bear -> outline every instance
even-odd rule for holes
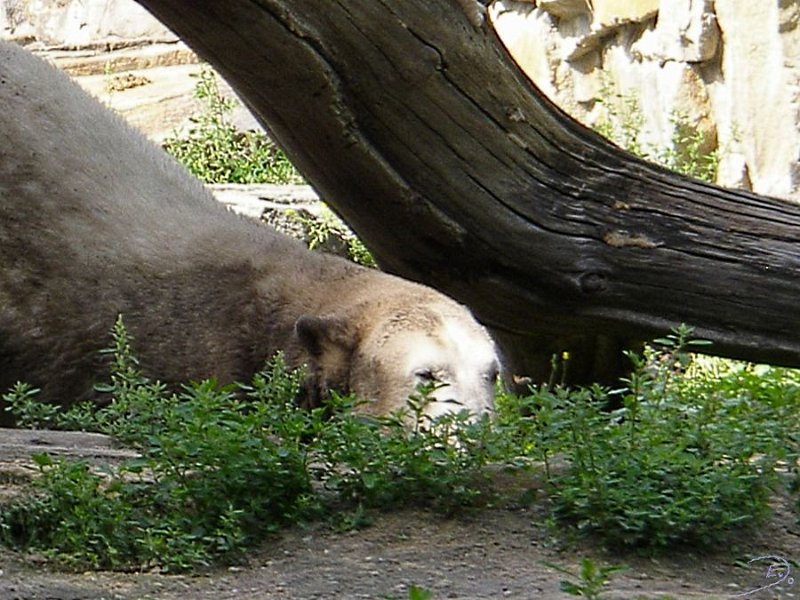
[[[72,82],[64,73],[11,42],[0,42],[0,283],[0,389],[5,390],[22,380],[40,388],[39,400],[64,406],[89,399],[97,400],[94,383],[108,378],[107,359],[98,351],[111,345],[110,330],[118,314],[122,316],[144,375],[167,384],[214,378],[219,384],[248,380],[279,350],[290,367],[306,367],[307,378],[300,404],[318,407],[331,392],[352,393],[364,401],[358,410],[381,416],[403,407],[420,384],[432,384],[431,401],[424,411],[431,416],[467,409],[473,415],[491,413],[500,362],[492,339],[464,306],[431,288],[333,256],[310,251],[304,245],[251,218],[233,214],[177,162]],[[11,424],[10,414],[0,409],[2,424]]]

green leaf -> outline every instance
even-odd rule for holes
[[[416,585],[412,585],[408,593],[408,600],[430,600],[434,597],[432,591],[426,590],[422,588],[417,587]]]
[[[32,459],[35,464],[40,467],[48,467],[53,466],[54,462],[52,458],[49,454],[45,453],[37,453],[32,455]]]

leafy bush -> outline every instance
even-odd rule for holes
[[[487,488],[484,466],[500,458],[488,420],[470,422],[466,412],[444,415],[432,420],[421,413],[428,400],[427,392],[409,399],[409,409],[387,418],[372,419],[362,417],[345,408],[339,410],[336,425],[322,429],[315,443],[315,453],[322,467],[319,477],[328,491],[333,491],[342,500],[367,507],[395,506],[399,504],[429,506],[445,513],[450,513],[461,507],[475,504],[484,496]],[[409,420],[417,426],[408,428]]]
[[[200,71],[195,91],[195,96],[205,104],[203,112],[192,119],[193,125],[186,138],[180,138],[176,135],[164,141],[163,148],[186,166],[190,172],[206,183],[272,183],[283,184],[304,182],[302,177],[275,144],[260,132],[240,132],[229,121],[229,114],[233,109],[235,103],[220,93],[215,74],[210,68],[205,67]]]
[[[58,428],[61,412],[56,405],[37,402],[36,397],[40,390],[24,382],[17,382],[8,393],[3,394],[3,399],[7,406],[8,411],[15,414],[17,427],[33,429]]]
[[[35,494],[5,509],[0,517],[0,532],[5,541],[16,547],[46,549],[69,565],[109,568],[156,564],[167,570],[186,570],[232,552],[283,524],[304,517],[318,508],[311,495],[311,483],[306,470],[307,453],[298,440],[285,432],[306,428],[318,416],[292,408],[299,376],[286,374],[279,358],[271,366],[272,372],[259,375],[249,393],[253,402],[239,400],[232,387],[219,388],[209,381],[186,387],[180,394],[167,394],[162,385],[147,383],[137,370],[123,326],[119,321],[114,331],[117,348],[111,385],[106,388],[115,398],[110,407],[97,413],[95,423],[98,430],[112,434],[141,453],[141,457],[98,472],[83,462],[55,461],[44,455],[35,458],[43,476],[35,482]],[[267,391],[271,396],[269,402],[260,402]]]
[[[284,524],[322,516],[333,505],[339,511],[366,506],[384,506],[395,499],[445,510],[474,502],[480,493],[471,482],[490,455],[470,452],[486,430],[486,422],[467,427],[464,414],[429,420],[420,411],[427,398],[424,393],[411,404],[410,412],[371,420],[352,413],[353,398],[335,398],[329,406],[308,411],[294,405],[303,374],[286,368],[279,354],[249,385],[218,387],[212,380],[185,386],[180,393],[169,393],[161,384],[148,382],[140,373],[121,319],[115,326],[111,383],[100,388],[113,396],[113,402],[87,420],[85,406],[76,410],[83,425],[111,435],[139,452],[139,458],[99,471],[82,462],[56,461],[45,455],[35,457],[41,472],[30,495],[6,507],[0,514],[0,540],[18,549],[36,548],[73,567],[124,568],[156,565],[171,571],[189,570],[233,554]],[[20,385],[7,396],[18,416],[30,423],[40,410],[30,389]],[[56,417],[46,414],[50,423],[76,423],[75,410]],[[415,425],[408,429],[409,416]]]
[[[121,320],[115,325],[111,382],[102,388],[114,398],[108,407],[93,412],[83,405],[62,414],[40,409],[32,389],[19,385],[6,395],[17,415],[31,423],[40,415],[50,424],[76,425],[105,432],[138,451],[140,457],[106,470],[37,455],[41,475],[30,494],[0,511],[0,539],[15,548],[35,548],[75,567],[131,568],[146,565],[180,572],[228,557],[282,525],[327,515],[337,526],[354,527],[369,521],[368,509],[417,505],[448,513],[492,500],[489,465],[516,468],[541,462],[553,513],[561,527],[573,527],[616,546],[658,549],[681,543],[712,544],[768,515],[767,500],[781,466],[797,464],[800,379],[798,372],[694,357],[687,351],[700,347],[683,327],[632,358],[634,370],[623,391],[624,407],[611,413],[606,409],[608,391],[597,387],[572,391],[556,385],[534,389],[525,397],[499,395],[496,419],[471,422],[465,413],[430,419],[422,413],[431,389],[420,389],[403,412],[374,419],[354,412],[355,398],[334,396],[328,405],[308,412],[293,403],[304,375],[286,368],[279,355],[247,385],[220,387],[209,381],[188,385],[176,394],[142,377]]]
[[[735,528],[756,523],[768,514],[768,499],[776,478],[775,470],[778,459],[788,457],[791,425],[798,417],[796,382],[767,386],[772,396],[765,396],[763,385],[737,387],[732,381],[718,382],[719,373],[696,368],[687,350],[698,343],[688,339],[690,330],[682,328],[658,342],[661,349],[648,348],[643,356],[631,355],[634,370],[624,391],[624,408],[608,413],[606,392],[598,388],[569,393],[563,390],[539,389],[525,400],[533,414],[549,425],[533,429],[534,436],[546,436],[537,451],[546,464],[555,453],[565,457],[568,466],[550,471],[549,480],[554,513],[562,523],[576,525],[579,530],[592,533],[614,546],[665,548],[675,544],[714,544]]]

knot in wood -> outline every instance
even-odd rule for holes
[[[419,51],[408,57],[402,66],[401,72],[406,84],[412,87],[419,87],[443,70],[443,62],[441,54],[432,46],[424,45]]]
[[[591,295],[601,293],[607,289],[607,278],[605,274],[597,271],[582,274],[579,278],[579,285],[580,289],[583,294]]]

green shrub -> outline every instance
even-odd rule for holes
[[[777,480],[775,469],[778,458],[787,456],[789,423],[796,423],[798,414],[796,399],[788,400],[785,387],[770,400],[761,393],[753,394],[729,384],[715,385],[716,373],[708,373],[691,366],[689,330],[682,328],[660,341],[660,349],[647,348],[643,356],[630,355],[635,367],[624,392],[624,408],[608,413],[605,393],[598,389],[569,394],[540,390],[528,401],[540,406],[550,424],[548,451],[562,453],[569,465],[551,474],[549,481],[554,513],[562,523],[575,525],[581,531],[590,532],[612,545],[663,549],[676,544],[715,544],[740,526],[753,525],[768,515],[768,499]]]
[[[141,457],[98,472],[83,462],[55,461],[43,455],[36,458],[42,477],[35,481],[33,495],[6,508],[0,516],[0,534],[5,542],[17,548],[39,548],[75,567],[116,568],[156,564],[167,570],[187,570],[234,552],[283,524],[302,518],[317,509],[306,467],[306,450],[285,432],[306,428],[316,415],[292,408],[299,376],[287,374],[279,358],[272,363],[271,372],[258,375],[250,392],[256,401],[244,403],[229,386],[221,388],[208,381],[186,387],[178,394],[167,394],[162,385],[147,383],[137,371],[121,320],[114,329],[117,353],[108,390],[115,399],[109,408],[96,412],[95,429],[112,434],[140,452]],[[270,402],[258,402],[263,391],[270,390]],[[271,377],[282,381],[271,385]]]
[[[3,394],[3,399],[7,406],[7,410],[15,415],[17,426],[22,428],[37,429],[44,429],[58,426],[58,421],[61,410],[55,405],[37,402],[36,397],[40,390],[23,382],[17,382],[7,393]]]
[[[716,182],[721,155],[720,148],[709,149],[709,141],[704,133],[691,124],[687,116],[679,112],[672,113],[671,120],[673,128],[672,145],[660,152],[655,150],[651,151],[647,157],[673,171],[704,181],[712,183]]]
[[[199,73],[195,93],[196,97],[204,103],[203,113],[192,118],[193,126],[184,139],[175,135],[164,142],[164,149],[180,161],[197,177],[206,183],[273,183],[277,184],[302,183],[303,178],[274,143],[259,132],[240,132],[229,121],[229,113],[233,110],[234,102],[220,94],[215,74],[210,68],[204,67]]]
[[[322,468],[319,477],[327,489],[349,503],[366,507],[390,507],[400,505],[428,506],[445,513],[450,513],[461,507],[473,505],[484,499],[488,488],[484,466],[500,458],[491,427],[487,419],[471,423],[466,412],[444,415],[432,420],[422,414],[423,407],[428,400],[426,392],[409,400],[409,409],[387,418],[366,418],[355,413],[345,405],[337,411],[336,425],[322,429],[315,443],[315,456]],[[409,421],[417,426],[408,427]]]
[[[756,524],[768,514],[767,500],[781,466],[797,464],[800,379],[798,372],[695,357],[687,351],[700,347],[685,327],[656,342],[641,355],[630,355],[634,370],[622,391],[623,409],[607,411],[608,390],[597,387],[572,391],[557,385],[537,387],[526,396],[499,395],[496,419],[468,420],[465,412],[431,419],[423,414],[431,389],[420,389],[402,412],[377,419],[354,412],[355,398],[335,396],[323,407],[305,411],[294,404],[304,374],[287,369],[279,355],[248,384],[220,387],[209,381],[191,384],[174,393],[142,377],[121,319],[115,326],[110,384],[99,388],[112,396],[110,406],[93,412],[83,405],[62,414],[36,405],[34,390],[19,384],[6,396],[17,416],[32,424],[41,415],[48,425],[75,425],[105,432],[138,451],[139,457],[105,469],[37,455],[40,474],[30,493],[0,510],[0,540],[15,548],[36,549],[72,567],[133,568],[151,565],[178,572],[229,558],[282,525],[328,516],[337,527],[357,527],[369,522],[369,510],[415,505],[447,513],[493,501],[491,475],[499,465],[514,471],[540,461],[555,521],[563,528],[574,528],[615,546],[662,549],[678,544],[718,544],[743,526]]]
[[[283,525],[324,515],[329,508],[336,515],[363,507],[387,507],[400,500],[446,511],[475,502],[482,492],[476,487],[480,469],[491,457],[481,449],[489,428],[486,421],[467,427],[464,414],[429,420],[420,410],[428,398],[424,392],[410,403],[408,411],[374,420],[352,413],[355,399],[335,397],[329,405],[309,411],[294,404],[304,375],[287,369],[279,355],[247,385],[219,387],[211,380],[184,386],[180,393],[169,393],[163,385],[142,378],[121,319],[115,324],[111,383],[99,388],[112,396],[112,403],[87,417],[84,406],[79,407],[80,421],[88,428],[109,434],[140,453],[138,458],[98,471],[86,463],[35,457],[41,473],[30,494],[0,511],[0,541],[18,549],[37,549],[74,568],[129,568],[159,565],[163,570],[184,571],[228,557]],[[32,390],[20,385],[8,395],[16,414],[31,423],[38,410]],[[75,423],[74,410],[54,417],[47,412],[48,423]]]
[[[610,581],[610,577],[615,574],[627,569],[621,566],[608,566],[604,567],[596,565],[591,559],[585,558],[581,561],[579,573],[574,573],[558,565],[548,562],[542,563],[569,577],[573,580],[561,580],[560,585],[561,591],[573,596],[583,597],[589,600],[599,600],[603,589]]]

